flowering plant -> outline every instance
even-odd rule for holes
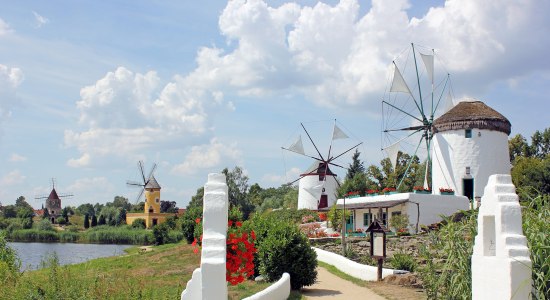
[[[305,223],[310,223],[315,222],[315,217],[311,215],[307,215],[302,217],[302,224]]]
[[[374,189],[370,189],[366,191],[368,195],[369,194],[374,194],[380,192],[378,190]]]
[[[326,221],[327,219],[327,214],[325,213],[319,212],[318,214],[320,222],[321,221]]]
[[[395,191],[397,190],[393,187],[387,187],[383,189],[384,194],[386,192],[390,192]]]
[[[333,233],[329,235],[331,236],[329,237],[338,237],[341,235],[338,233]]]
[[[226,280],[232,285],[236,285],[242,282],[246,279],[254,275],[254,265],[253,261],[256,250],[255,245],[256,236],[254,231],[252,229],[249,234],[241,228],[242,224],[240,221],[232,222],[234,221],[228,221],[228,232],[226,258]]]
[[[455,191],[451,188],[441,188],[439,189],[441,193],[452,193]]]
[[[252,229],[249,233],[242,229],[242,222],[228,220],[228,236],[226,242],[226,280],[232,285],[236,285],[242,282],[246,279],[254,275],[254,265],[253,261],[256,251],[255,244],[256,236],[254,231]],[[202,242],[203,236],[201,235],[199,239],[195,238],[192,244],[194,253],[198,253],[198,250]],[[201,220],[198,217],[195,222],[200,225]]]
[[[346,196],[355,196],[359,195],[359,192],[357,191],[351,191],[347,193]]]

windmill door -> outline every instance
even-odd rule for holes
[[[318,207],[318,209],[324,208],[328,207],[328,196],[326,195],[321,195],[320,201]]]

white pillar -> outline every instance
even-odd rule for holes
[[[515,299],[519,300],[528,299],[531,289],[531,262],[526,238],[523,234],[521,211],[517,195],[510,175],[491,175],[481,200],[478,218],[478,231],[475,241],[472,259],[472,299]]]
[[[227,299],[228,295],[226,277],[226,243],[228,212],[228,188],[226,184],[226,179],[224,174],[209,174],[207,183],[204,188],[203,213],[203,233],[200,269],[196,269],[193,273],[192,279],[188,283],[186,288],[181,295],[181,299]]]

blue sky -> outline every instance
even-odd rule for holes
[[[266,187],[278,185],[292,179],[311,164],[309,160],[282,154],[280,147],[290,144],[304,122],[324,152],[328,149],[330,121],[335,119],[353,139],[333,146],[340,150],[362,140],[362,158],[367,164],[376,163],[384,156],[380,149],[381,99],[387,86],[391,61],[412,43],[434,48],[452,77],[455,101],[465,96],[480,99],[507,117],[512,123],[512,135],[519,133],[527,136],[550,125],[549,93],[550,63],[548,59],[550,19],[545,16],[550,7],[549,1],[390,1],[234,1],[158,1],[154,3],[147,1],[0,1],[0,199],[1,204],[13,203],[20,194],[38,209],[42,203],[33,197],[49,193],[51,177],[56,177],[59,192],[75,194],[64,205],[112,201],[114,195],[124,195],[134,202],[137,191],[126,186],[126,180],[138,180],[136,162],[143,159],[148,170],[154,161],[159,164],[155,175],[163,189],[161,197],[184,207],[210,173],[238,165],[243,167],[253,183]],[[345,156],[340,163],[350,163]]]

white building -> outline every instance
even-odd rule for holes
[[[370,196],[351,198],[345,198],[345,209],[351,211],[351,215],[346,224],[346,231],[355,231],[359,229],[364,231],[371,223],[375,219],[380,220],[382,224],[390,228],[391,218],[397,215],[406,214],[409,219],[409,231],[414,233],[418,231],[421,225],[429,225],[441,221],[441,215],[450,215],[460,210],[467,210],[469,207],[469,199],[463,196],[447,195],[417,194],[413,193],[395,193],[397,194]],[[338,199],[337,204],[338,209],[344,207],[344,199]]]
[[[463,195],[473,200],[483,195],[484,188],[487,184],[489,176],[493,174],[510,174],[510,166],[508,142],[508,137],[511,129],[511,125],[507,118],[480,101],[469,99],[461,102],[433,122],[435,134],[433,139],[432,164],[432,189],[433,193],[439,194],[441,188],[454,190],[457,195]]]
[[[336,202],[338,183],[335,174],[327,167],[325,162],[319,162],[311,171],[300,175],[298,199],[298,209],[304,209],[317,210],[331,207]]]

